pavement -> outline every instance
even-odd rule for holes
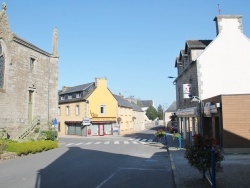
[[[187,159],[184,158],[185,152],[185,146],[188,142],[182,138],[182,148],[178,148],[179,145],[177,140],[172,138],[172,134],[168,133],[167,136],[167,142],[164,140],[160,141],[167,146],[171,163],[175,183],[177,188],[201,188],[199,187],[206,188],[212,187],[212,186],[208,179],[203,177],[202,173],[201,173],[195,168],[191,167],[188,163]],[[216,174],[216,185],[213,187],[222,188],[243,188],[250,187],[250,154],[224,154],[224,159],[221,163],[224,172],[220,172]]]

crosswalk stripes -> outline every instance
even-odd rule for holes
[[[108,141],[100,142],[102,141],[90,142],[86,142],[72,143],[68,143],[64,145],[70,147],[74,146],[89,145],[93,144],[95,145],[106,144],[104,145],[113,144],[117,145],[119,144],[123,144],[128,145],[132,143],[133,144],[141,144],[145,145],[146,143],[153,142],[153,139],[147,139],[143,138],[145,139],[139,138],[130,138],[129,141],[116,141],[118,140],[112,141]]]

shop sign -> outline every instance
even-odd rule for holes
[[[192,85],[190,84],[183,84],[183,98],[186,99],[190,99],[192,96]]]

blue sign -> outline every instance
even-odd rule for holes
[[[53,124],[54,125],[58,124],[56,117],[55,119],[54,117]]]

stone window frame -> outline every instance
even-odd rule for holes
[[[5,63],[6,65],[6,60],[5,55],[3,47],[4,49],[4,47],[0,41],[0,50],[1,48],[0,54],[0,58],[4,57],[3,58],[3,64],[2,69],[3,73],[2,78],[2,83],[0,83],[0,90],[3,90],[4,89],[5,81],[4,82],[5,78],[5,70],[6,66]]]
[[[36,66],[37,61],[37,57],[33,56],[30,56],[29,61],[29,71],[32,72],[33,72]]]

